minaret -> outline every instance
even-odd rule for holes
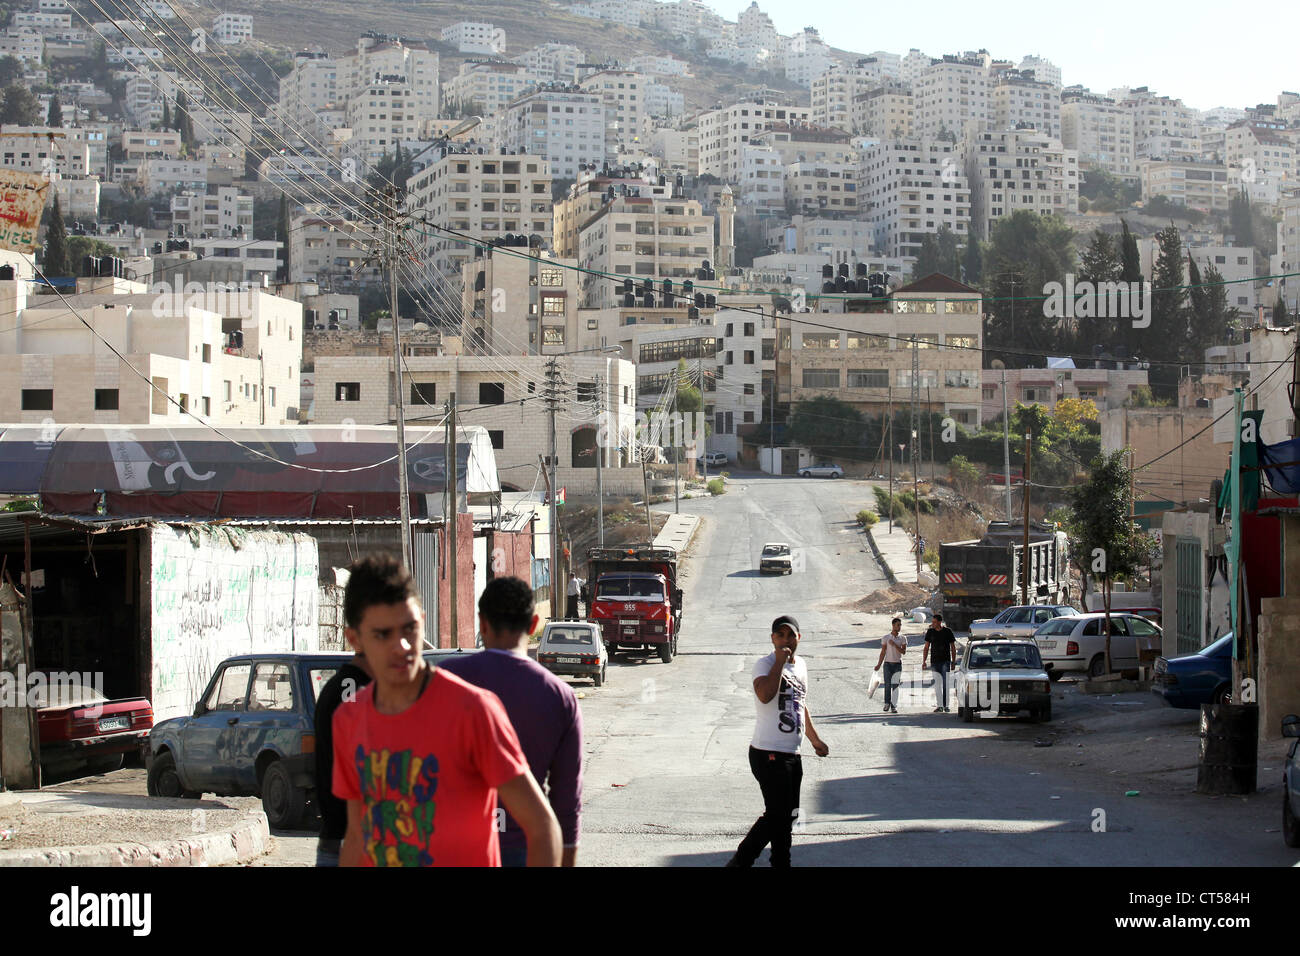
[[[718,207],[719,221],[719,244],[715,258],[717,274],[721,277],[726,276],[734,268],[735,260],[734,226],[735,208],[734,196],[730,185],[723,185]]]

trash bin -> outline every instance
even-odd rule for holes
[[[1257,704],[1202,704],[1201,709],[1197,793],[1218,795],[1254,793],[1256,788],[1259,709]]]

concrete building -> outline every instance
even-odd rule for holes
[[[850,124],[855,132],[878,139],[910,139],[914,134],[914,99],[910,86],[897,81],[888,81],[882,84],[858,94],[853,101]]]
[[[824,271],[830,267],[833,276],[841,265],[846,266],[849,274],[856,278],[858,274],[885,273],[892,277],[901,277],[910,272],[912,260],[869,255],[860,256],[848,247],[841,245],[819,253],[784,252],[755,257],[752,267],[744,272],[744,285],[751,289],[758,288],[780,289],[788,296],[796,289],[802,289],[811,297],[821,293],[827,277]]]
[[[652,153],[662,160],[661,170],[666,174],[680,173],[693,177],[699,174],[700,144],[698,131],[694,129],[681,130],[668,128],[655,128],[649,136],[649,147]]]
[[[1138,161],[1142,200],[1146,202],[1157,196],[1164,196],[1172,201],[1203,212],[1227,212],[1230,196],[1228,191],[1229,171],[1225,165],[1213,163],[1174,161]]]
[[[39,65],[44,58],[45,40],[41,33],[31,29],[19,29],[9,28],[0,33],[0,57],[9,56],[25,63]]]
[[[606,160],[613,160],[622,150],[633,148],[642,141],[650,114],[646,110],[645,94],[647,79],[644,74],[628,70],[604,68],[588,74],[577,83],[582,89],[600,96],[604,108]]]
[[[858,97],[885,84],[888,79],[886,64],[874,57],[860,59],[852,68],[833,63],[823,74],[814,78],[811,87],[811,121],[820,126],[837,128],[854,132],[864,132],[855,123],[854,104]]]
[[[253,19],[251,15],[228,13],[221,13],[213,20],[213,34],[219,42],[225,45],[239,45],[249,42],[253,39]]]
[[[259,284],[276,282],[283,268],[283,243],[275,240],[249,240],[241,235],[222,238],[190,239],[191,249],[207,257],[218,260],[234,260],[243,268],[243,281]]]
[[[517,56],[512,58],[512,62],[524,66],[542,82],[572,83],[579,63],[583,62],[586,58],[582,49],[571,44],[545,43],[534,47]],[[634,61],[630,68],[637,70],[643,69]],[[645,72],[656,72],[652,70],[641,70]]]
[[[690,63],[672,56],[663,56],[651,54],[641,54],[631,58],[628,65],[630,70],[645,74],[664,76],[686,77],[691,75],[689,71]]]
[[[483,150],[477,147],[445,144],[430,148],[430,163],[408,182],[407,208],[420,210],[432,222],[484,243],[505,235],[536,236],[543,245],[549,245],[551,237],[551,176],[547,160],[538,156]],[[470,244],[434,229],[422,239],[426,255],[442,275],[459,275],[461,264],[477,254]]]
[[[728,182],[735,182],[739,175],[743,148],[755,135],[769,128],[775,123],[808,123],[812,112],[809,107],[788,106],[762,98],[699,114],[696,121],[700,144],[700,173],[711,175]]]
[[[1139,178],[1136,162],[1133,113],[1110,98],[1094,94],[1081,87],[1070,87],[1062,92],[1061,111],[1061,137],[1064,147],[1077,151],[1080,165],[1102,169],[1117,177],[1131,181]]]
[[[787,81],[810,88],[815,78],[821,75],[829,68],[833,61],[829,46],[821,38],[814,27],[805,27],[803,31],[782,39],[781,60]]]
[[[1135,153],[1138,159],[1177,161],[1196,160],[1200,153],[1200,128],[1198,111],[1185,106],[1181,100],[1155,94],[1146,87],[1124,91],[1119,103],[1133,114]]]
[[[0,131],[0,168],[40,174],[50,178],[60,177],[85,178],[91,174],[90,148],[85,141],[55,131],[53,135],[44,128],[14,127]]]
[[[543,78],[526,66],[519,63],[496,61],[466,61],[455,76],[448,79],[443,86],[443,97],[449,110],[484,116],[503,112],[510,103],[542,83]]]
[[[686,104],[684,94],[674,90],[667,84],[647,80],[644,90],[644,110],[649,120],[671,121],[679,119],[685,115]]]
[[[1226,371],[1245,371],[1247,376],[1244,386],[1248,389],[1276,371],[1267,388],[1260,389],[1255,398],[1258,408],[1263,411],[1259,432],[1259,439],[1267,444],[1276,444],[1296,437],[1296,421],[1286,378],[1292,367],[1296,342],[1295,328],[1275,329],[1269,323],[1248,329],[1243,342],[1206,351],[1206,368],[1210,370],[1212,361],[1224,364],[1215,366],[1216,370],[1226,365]],[[1231,449],[1234,435],[1233,398],[1230,393],[1211,401],[1211,410],[1215,420],[1212,437],[1218,453],[1213,460],[1225,460]],[[1272,387],[1280,378],[1283,382],[1279,388]],[[1197,462],[1197,458],[1188,458],[1189,462]],[[1270,317],[1265,310],[1265,323]]]
[[[347,105],[347,123],[353,134],[346,144],[346,153],[360,164],[359,175],[376,165],[386,154],[393,153],[402,141],[417,140],[422,127],[422,120],[415,106],[413,88],[402,75],[382,75],[355,91]]]
[[[834,397],[871,416],[883,414],[891,401],[909,400],[912,383],[912,339],[919,354],[919,385],[924,408],[952,417],[958,423],[972,428],[980,424],[982,313],[980,292],[937,273],[897,289],[889,300],[840,300],[832,323],[818,312],[815,321],[791,314],[778,343],[778,402],[795,402],[822,396]],[[842,327],[845,331],[826,330],[826,323]]]
[[[784,216],[786,210],[784,177],[786,169],[779,154],[772,147],[748,145],[743,149],[739,179],[740,204],[748,214],[760,217]]]
[[[1065,362],[1069,366],[1041,368],[982,369],[981,423],[1001,418],[1003,411],[1002,381],[1005,375],[1007,407],[1012,409],[1018,403],[1044,405],[1053,415],[1057,402],[1067,398],[1089,400],[1101,411],[1120,408],[1127,402],[1134,390],[1148,385],[1148,372],[1135,364],[1116,369],[1094,368],[1075,368],[1070,360],[1055,360]]]
[[[1229,453],[1221,446],[1216,447],[1210,426],[1216,413],[1207,408],[1123,408],[1104,410],[1100,416],[1102,452],[1107,453],[1124,448],[1141,449],[1138,464],[1166,455],[1157,465],[1143,471],[1141,482],[1136,488],[1138,500],[1180,504],[1206,497],[1213,477],[1221,477],[1228,466]]]
[[[801,214],[808,215],[855,217],[859,211],[857,192],[857,164],[848,162],[840,163],[800,162],[786,166],[784,176],[786,206]]]
[[[962,241],[970,232],[972,212],[971,192],[959,147],[946,141],[930,140],[887,140],[869,146],[863,151],[858,173],[859,201],[873,227],[874,239],[872,246],[877,252],[894,257],[915,257],[926,235],[934,235],[946,227]]]
[[[206,163],[180,160],[158,159],[150,159],[141,162],[138,177],[139,186],[148,193],[155,196],[186,190],[198,192],[207,190],[209,169]]]
[[[490,23],[461,21],[442,29],[440,35],[442,42],[456,46],[459,52],[495,56],[504,55],[506,48],[506,31]]]
[[[462,265],[462,339],[467,354],[486,355],[556,354],[576,349],[580,337],[579,316],[582,282],[576,259],[561,259],[537,249],[503,247],[477,251]]]
[[[986,58],[946,55],[938,60],[933,60],[914,82],[914,132],[923,139],[938,139],[961,140],[966,132],[984,129],[990,120],[989,71]]]
[[[1271,309],[1276,297],[1274,290],[1253,281],[1257,275],[1256,262],[1256,250],[1252,248],[1189,240],[1184,240],[1182,256],[1183,281],[1190,283],[1190,268],[1187,261],[1189,256],[1195,260],[1203,282],[1208,268],[1216,268],[1226,284],[1223,289],[1229,306],[1238,309],[1248,317],[1253,313],[1257,305],[1262,304]],[[1154,266],[1159,254],[1159,246],[1154,238],[1140,238],[1137,242],[1143,275],[1155,275]]]
[[[1031,129],[977,132],[965,141],[966,171],[970,185],[972,231],[985,239],[996,220],[1017,210],[1029,210],[1041,215],[1070,215],[1078,212],[1079,181],[1077,153],[1062,146],[1060,141]]]
[[[378,241],[370,227],[319,206],[310,206],[291,213],[290,232],[290,282],[316,282],[323,288],[350,292],[362,286],[385,282],[383,270],[377,261],[364,264]]]
[[[101,193],[101,182],[97,179],[76,179],[60,178],[54,182],[54,193],[58,196],[62,215],[69,218],[96,220],[98,216]]]
[[[254,197],[241,194],[239,189],[233,187],[209,187],[206,193],[184,192],[170,198],[172,228],[178,237],[195,237],[205,234],[212,237],[228,238],[234,236],[245,238],[252,237]]]
[[[579,253],[581,231],[588,221],[608,202],[617,196],[671,198],[678,192],[675,184],[665,181],[664,185],[659,185],[657,179],[637,168],[596,168],[593,164],[579,170],[576,182],[570,186],[567,196],[555,203],[553,209],[554,230],[553,247],[558,256],[576,259]]]
[[[547,160],[552,176],[557,179],[577,179],[581,165],[602,163],[606,153],[605,137],[606,131],[604,108],[601,97],[574,86],[549,86],[540,88],[511,102],[502,116],[498,134],[498,144],[505,151],[539,156]]]
[[[998,129],[1008,129],[1028,125],[1058,140],[1062,135],[1062,95],[1060,86],[1039,77],[1031,71],[1005,70],[998,72],[991,81],[989,91],[989,115],[993,126]]]
[[[1241,170],[1241,180],[1248,185],[1264,179],[1283,180],[1294,179],[1296,172],[1296,148],[1284,134],[1284,124],[1243,120],[1228,127],[1224,132],[1223,154],[1221,160],[1225,165]]]
[[[1018,68],[1022,73],[1032,71],[1037,79],[1048,83],[1060,89],[1062,85],[1060,68],[1045,58],[1034,55],[1030,55],[1023,58]]]
[[[777,121],[770,124],[768,128],[751,137],[751,145],[773,148],[786,166],[796,163],[857,163],[859,151],[851,144],[849,132],[843,130],[818,127],[810,124],[782,122]]]

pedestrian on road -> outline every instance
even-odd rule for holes
[[[784,615],[773,621],[771,638],[775,652],[760,659],[751,671],[756,699],[756,725],[749,752],[750,767],[760,786],[765,808],[726,866],[751,867],[769,843],[772,867],[789,867],[793,824],[799,810],[799,794],[802,776],[800,746],[805,732],[819,757],[828,756],[829,749],[816,732],[807,705],[807,670],[805,661],[795,655],[800,638],[799,626],[792,616]]]
[[[358,692],[372,681],[373,675],[364,655],[358,654],[342,666],[320,690],[315,706],[314,721],[316,740],[315,758],[316,776],[316,794],[321,820],[321,826],[317,849],[317,867],[338,867],[339,853],[347,827],[347,804],[334,795],[332,789],[334,760],[333,737],[333,717],[340,705],[355,698]]]
[[[891,633],[883,638],[880,656],[874,669],[878,671],[884,668],[884,677],[885,695],[884,712],[897,713],[897,697],[901,696],[899,686],[901,679],[902,659],[907,649],[907,638],[900,634],[902,619],[895,617],[891,623]]]
[[[563,843],[562,866],[575,866],[579,834],[581,802],[583,746],[582,714],[571,687],[527,656],[528,638],[539,622],[531,586],[517,577],[498,577],[489,582],[479,600],[480,629],[484,651],[446,658],[439,666],[478,687],[491,691],[500,699],[518,737],[533,777],[547,788],[549,803],[559,822]],[[500,838],[502,866],[525,866],[527,848],[523,830],[508,814]]]
[[[925,636],[922,667],[924,669],[928,657],[934,674],[934,684],[937,705],[933,712],[950,712],[948,677],[950,669],[956,658],[957,641],[953,632],[943,624],[942,614],[935,613]]]
[[[582,590],[586,583],[585,579],[581,578],[573,573],[569,579],[567,587],[567,601],[566,620],[580,620],[579,602]]]
[[[561,855],[558,823],[533,776],[500,699],[423,660],[424,615],[413,578],[400,563],[389,557],[372,557],[352,564],[344,598],[345,633],[354,650],[368,660],[375,679],[336,711],[333,723],[334,751],[333,793],[347,802],[347,828],[340,854],[341,866],[499,866],[500,856],[496,819],[497,796],[525,833],[530,865],[556,865]]]

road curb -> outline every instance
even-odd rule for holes
[[[247,862],[266,853],[269,848],[270,834],[266,814],[261,811],[250,811],[242,822],[230,828],[185,839],[148,844],[125,843],[43,848],[0,853],[0,867],[119,866],[142,867],[196,867],[228,865]]]
[[[896,576],[889,564],[885,559],[874,537],[872,529],[865,529],[864,532],[867,538],[874,557],[884,572],[888,581],[891,586],[897,585],[898,581]]]

